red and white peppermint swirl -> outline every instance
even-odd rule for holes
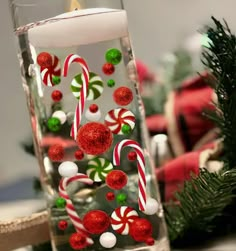
[[[53,83],[53,77],[56,76],[60,77],[61,75],[61,71],[59,59],[58,57],[52,54],[51,53],[52,59],[52,65],[49,67],[41,67],[40,72],[43,83],[47,86],[51,87],[55,85],[57,84]]]
[[[135,118],[134,114],[130,111],[126,109],[122,108],[118,108],[109,111],[105,118],[105,123],[109,128],[112,132],[112,133],[121,135],[125,133],[122,132],[122,126],[125,125],[129,125],[132,131],[135,125]]]
[[[146,205],[146,185],[145,166],[145,160],[143,151],[139,144],[135,141],[133,140],[125,139],[118,143],[117,143],[113,151],[113,162],[115,166],[119,166],[120,164],[121,150],[125,147],[130,147],[134,148],[134,149],[137,154],[137,163],[139,180],[138,181],[138,197],[139,209],[144,212]]]
[[[78,232],[82,233],[86,235],[87,244],[90,245],[94,244],[93,243],[93,240],[90,238],[88,233],[84,227],[81,219],[78,215],[74,206],[66,190],[67,186],[71,183],[77,181],[87,184],[91,185],[94,182],[86,175],[81,173],[77,173],[75,176],[63,178],[60,180],[59,189],[59,195],[66,200],[66,210],[69,217],[77,232]]]
[[[82,68],[82,81],[83,81],[80,92],[80,98],[77,105],[75,114],[74,119],[73,125],[71,129],[71,136],[76,140],[78,130],[81,120],[85,105],[86,98],[88,93],[89,81],[89,71],[88,66],[85,60],[79,56],[74,54],[70,54],[65,60],[63,70],[63,76],[66,77],[68,73],[69,68],[72,63],[79,63],[79,64]]]
[[[121,207],[115,209],[111,215],[111,225],[113,229],[113,230],[122,235],[128,235],[129,233],[130,225],[133,221],[139,217],[138,214],[133,208],[125,206],[121,206]]]

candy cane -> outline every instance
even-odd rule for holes
[[[59,189],[59,195],[66,200],[66,210],[69,217],[77,232],[80,232],[86,235],[87,244],[90,245],[94,244],[93,243],[93,241],[88,235],[88,233],[84,227],[82,223],[82,221],[78,215],[74,206],[66,190],[67,186],[71,183],[75,181],[79,181],[89,185],[93,184],[93,181],[86,175],[81,173],[77,173],[75,176],[71,177],[67,177],[63,178],[60,180]]]
[[[139,178],[138,185],[138,198],[139,208],[142,212],[143,211],[145,210],[146,202],[146,185],[145,166],[145,162],[144,155],[143,151],[140,146],[136,141],[127,139],[125,139],[118,143],[117,143],[113,151],[113,161],[114,165],[118,166],[120,165],[120,161],[121,151],[124,147],[132,147],[134,148],[136,153],[137,153],[137,157],[138,165],[137,164],[138,170],[138,174]]]
[[[68,73],[69,67],[73,62],[79,63],[82,68],[82,86],[80,92],[80,98],[77,105],[75,113],[74,120],[71,130],[71,137],[73,137],[76,141],[77,133],[81,121],[83,110],[84,112],[85,103],[88,92],[89,78],[89,70],[87,64],[85,60],[79,56],[74,54],[70,54],[65,60],[63,70],[63,76],[66,77]]]

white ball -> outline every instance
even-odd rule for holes
[[[63,177],[71,177],[77,174],[78,172],[78,167],[74,162],[68,161],[64,161],[66,162],[63,162],[59,165],[58,170],[59,174]]]
[[[85,113],[85,116],[88,121],[99,121],[101,117],[101,113],[99,109],[97,112],[93,113],[88,109],[87,109]]]
[[[103,246],[105,248],[110,248],[114,247],[117,241],[117,239],[115,235],[113,233],[109,232],[106,232],[101,235],[99,240],[102,247]]]
[[[55,111],[52,115],[52,117],[58,118],[60,120],[61,124],[64,124],[66,122],[67,118],[67,116],[64,111]]]
[[[153,214],[157,213],[159,206],[159,205],[158,201],[152,198],[147,198],[146,203],[146,207],[144,213],[147,215],[153,215]]]

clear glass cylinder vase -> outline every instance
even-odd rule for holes
[[[31,120],[35,149],[41,172],[41,180],[47,200],[51,235],[53,250],[57,251],[76,250],[149,250],[168,251],[169,247],[161,202],[149,152],[148,136],[144,120],[144,112],[138,89],[137,76],[127,25],[127,17],[121,1],[81,1],[55,0],[51,1],[41,0],[14,0],[10,2],[18,48],[18,53],[21,69],[23,86],[25,91]]]

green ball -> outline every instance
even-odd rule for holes
[[[124,124],[126,125],[123,125],[121,129],[122,133],[127,134],[129,134],[132,130],[130,125]]]
[[[56,207],[59,208],[65,208],[66,204],[66,200],[64,198],[58,197],[56,200]]]
[[[122,54],[120,50],[113,48],[111,49],[109,49],[106,53],[105,58],[107,62],[112,64],[115,65],[119,64],[120,63],[122,58]]]
[[[114,87],[115,85],[115,81],[113,79],[109,79],[107,82],[108,87]]]
[[[117,195],[116,198],[117,203],[121,204],[125,203],[127,199],[127,195],[125,193],[121,193]]]
[[[58,118],[54,117],[52,117],[48,119],[47,124],[48,129],[53,132],[58,132],[61,128],[61,122]]]
[[[52,79],[53,84],[56,85],[60,84],[61,80],[62,79],[58,76],[53,76]]]

